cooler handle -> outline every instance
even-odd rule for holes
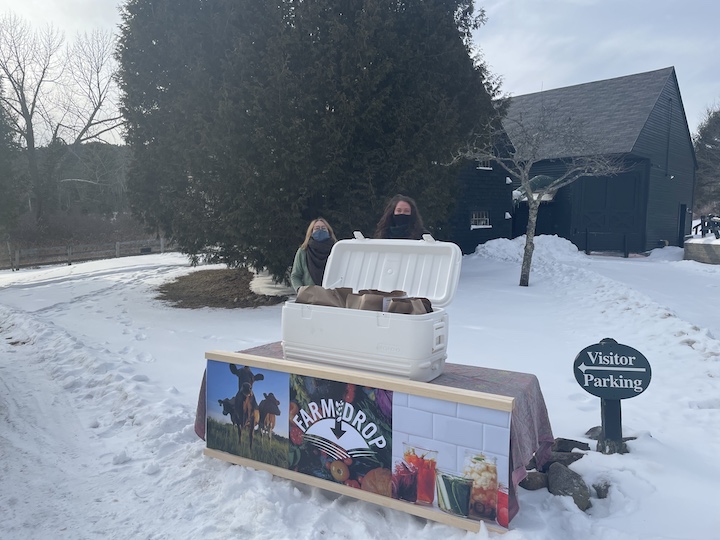
[[[446,335],[444,331],[446,327],[445,321],[441,321],[434,324],[433,329],[433,342],[432,351],[433,353],[443,349],[445,345],[445,341]]]

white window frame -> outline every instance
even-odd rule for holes
[[[476,169],[479,170],[493,170],[490,160],[487,160],[483,161],[477,161]]]
[[[485,228],[493,228],[490,222],[489,213],[487,210],[479,210],[477,211],[472,211],[470,217],[470,230],[480,229]]]

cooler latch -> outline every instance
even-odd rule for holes
[[[443,349],[445,346],[446,335],[445,330],[446,326],[444,321],[434,323],[433,330],[433,342],[432,351],[433,353]]]

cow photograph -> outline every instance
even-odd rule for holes
[[[259,416],[259,423],[261,435],[265,434],[268,438],[272,438],[275,429],[276,417],[281,414],[280,403],[272,392],[269,394],[264,394],[264,399],[258,404]]]
[[[289,374],[243,365],[230,364],[223,362],[209,361],[207,372],[207,433],[206,438],[208,447],[242,457],[286,468],[288,467],[289,427]]]

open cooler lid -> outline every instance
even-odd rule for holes
[[[322,287],[329,289],[344,287],[351,287],[354,292],[365,289],[376,289],[384,291],[402,290],[412,297],[427,297],[435,307],[444,307],[452,301],[456,291],[460,273],[462,254],[460,248],[455,243],[435,241],[430,234],[425,234],[422,240],[367,239],[359,232],[355,232],[355,239],[338,241],[332,248],[325,270]]]

